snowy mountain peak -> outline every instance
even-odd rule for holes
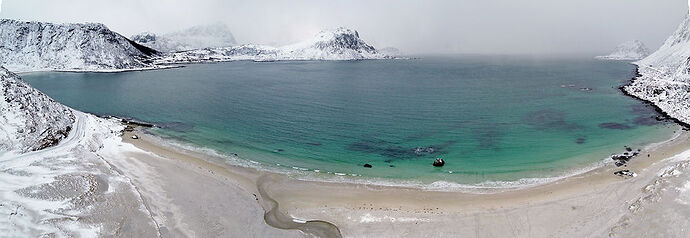
[[[158,52],[136,43],[109,29],[104,25],[99,23],[71,24],[58,24],[39,22],[31,22],[3,19],[0,23],[0,65],[16,72],[61,70],[62,71],[90,71],[113,70],[144,68],[154,68],[146,59]]]
[[[320,32],[310,40],[304,41],[300,43],[283,47],[282,48],[287,51],[295,51],[297,52],[302,51],[317,50],[324,51],[328,53],[338,54],[355,52],[361,54],[369,54],[373,55],[378,53],[374,47],[368,44],[361,39],[357,31],[342,27],[339,27],[333,30],[325,30]]]
[[[649,50],[641,41],[637,40],[633,40],[621,44],[617,46],[614,52],[608,55],[604,56],[599,56],[595,58],[601,59],[608,60],[639,60],[649,55]]]
[[[183,30],[166,34],[159,35],[149,32],[145,32],[132,36],[132,40],[138,43],[163,52],[170,52],[183,51],[197,49],[210,48],[227,47],[236,45],[237,43],[230,29],[223,23],[216,23],[212,24],[196,26]]]
[[[75,121],[75,117],[72,111],[68,108],[56,102],[49,97],[25,83],[19,76],[0,66],[0,151],[13,151],[26,152],[40,150],[55,145],[67,137]]]

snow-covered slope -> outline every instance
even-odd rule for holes
[[[197,62],[229,61],[238,60],[273,61],[296,60],[349,60],[378,59],[393,58],[379,52],[372,46],[363,41],[359,36],[357,31],[344,28],[338,28],[331,31],[323,31],[316,35],[313,39],[296,44],[276,48],[276,47],[257,45],[244,45],[232,47],[216,48],[210,48],[172,53],[156,57],[154,61],[159,64],[167,64]]]
[[[127,144],[121,143],[117,133],[124,128],[119,121],[100,118],[71,109],[54,101],[47,96],[23,82],[17,75],[0,66],[0,237],[109,237],[113,236],[134,237],[161,237],[157,226],[139,193],[129,180],[107,162],[100,155],[106,143],[112,148],[123,151],[117,159],[124,159]]]
[[[687,16],[678,28],[666,41],[660,49],[644,59],[634,63],[638,66],[639,76],[622,89],[629,94],[652,103],[658,107],[670,116],[679,120],[680,122],[690,126],[690,16]]]
[[[102,24],[89,23],[85,24],[58,24],[39,22],[31,22],[3,19],[0,23],[0,65],[14,72],[39,71],[117,71],[139,69],[156,68],[147,59],[157,52],[135,43],[119,34],[112,31]]]
[[[31,87],[14,74],[4,68],[0,67],[0,151],[18,151],[25,152],[43,149],[54,145],[63,139],[67,137],[75,120],[75,117],[70,109],[56,102],[46,95]]]
[[[633,40],[621,44],[617,46],[613,53],[605,56],[597,56],[596,59],[613,60],[639,60],[648,56],[649,54],[649,50],[641,41],[637,40]]]
[[[132,40],[138,43],[162,52],[172,52],[206,48],[213,48],[235,46],[237,43],[232,33],[226,25],[222,23],[217,23],[215,24],[195,26],[181,31],[159,35],[147,32],[132,36]]]

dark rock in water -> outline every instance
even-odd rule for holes
[[[632,148],[626,146],[625,149],[626,151],[631,152],[632,150]]]
[[[575,142],[577,144],[584,144],[586,141],[586,139],[584,138],[577,138]]]
[[[600,126],[598,127],[608,129],[623,130],[631,129],[634,127],[625,124],[617,123],[602,123],[598,125]]]
[[[389,167],[394,168],[392,167],[396,167],[393,165],[389,165]]]
[[[434,160],[433,165],[435,167],[441,167],[445,165],[445,161],[441,158],[438,158]]]
[[[629,170],[622,170],[614,172],[614,176],[615,175],[628,178],[632,177],[636,177],[637,175],[636,173],[632,172]]]
[[[368,168],[372,168],[373,166],[372,165],[367,163],[368,164],[364,164],[363,167]]]

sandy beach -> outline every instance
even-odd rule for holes
[[[329,237],[399,237],[403,236],[446,237],[489,237],[498,236],[525,237],[570,236],[599,237],[604,236],[621,237],[644,234],[682,236],[689,219],[667,218],[671,215],[655,215],[656,221],[650,220],[651,213],[681,211],[675,208],[684,205],[685,199],[684,169],[689,166],[690,133],[680,130],[668,141],[649,146],[624,167],[617,167],[612,163],[589,172],[531,188],[497,191],[488,190],[481,193],[428,191],[410,188],[322,182],[302,181],[282,175],[229,165],[219,158],[163,144],[156,138],[138,129],[133,132],[123,132],[122,141],[141,150],[121,155],[104,153],[104,158],[122,171],[141,191],[163,233],[183,234],[189,236],[227,236],[252,234],[257,237],[314,235]],[[625,178],[612,174],[624,168],[637,173],[636,177]],[[689,214],[673,214],[687,218]],[[130,139],[136,133],[140,139]]]

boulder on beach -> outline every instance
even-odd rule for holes
[[[632,172],[629,170],[622,170],[614,172],[614,175],[620,176],[625,178],[636,177],[637,175],[636,173]]]
[[[366,165],[365,163],[363,167],[368,168],[372,168],[373,166],[372,165],[367,163]]]

